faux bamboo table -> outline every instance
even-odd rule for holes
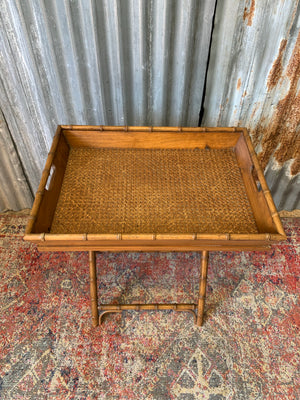
[[[110,126],[59,126],[49,153],[23,239],[36,243],[40,251],[89,251],[91,304],[93,325],[97,326],[105,314],[125,310],[162,310],[169,309],[194,313],[196,324],[201,326],[203,321],[209,251],[267,250],[271,244],[286,239],[284,231],[246,129],[242,128],[115,127]],[[115,252],[124,251],[202,251],[198,300],[191,304],[98,304],[95,253],[105,251]]]

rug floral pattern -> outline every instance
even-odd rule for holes
[[[299,382],[300,342],[299,337],[300,315],[299,309],[300,231],[300,219],[283,219],[288,241],[274,247],[271,252],[210,253],[205,323],[202,328],[196,327],[190,314],[169,311],[155,312],[127,312],[107,315],[101,327],[92,329],[89,300],[88,253],[40,253],[35,246],[23,241],[22,237],[27,218],[27,214],[0,214],[0,322],[0,399],[149,399],[153,400],[176,399],[184,400],[205,399],[211,400],[248,399],[300,399]],[[197,297],[200,253],[104,253],[97,255],[99,302],[194,302]]]

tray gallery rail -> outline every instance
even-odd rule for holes
[[[153,310],[170,309],[194,313],[196,324],[201,326],[203,321],[209,251],[267,250],[273,243],[287,239],[246,128],[218,128],[83,126],[58,126],[45,166],[26,229],[24,239],[35,243],[41,251],[89,251],[91,303],[93,325],[97,326],[103,315],[124,310]],[[98,305],[97,294],[96,262],[95,253],[105,251],[202,251],[198,299],[194,304],[112,304]]]

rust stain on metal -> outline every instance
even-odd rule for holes
[[[289,90],[285,97],[280,100],[272,117],[270,125],[265,128],[262,119],[256,128],[252,133],[254,142],[257,145],[261,140],[262,151],[258,155],[263,168],[265,168],[273,154],[279,165],[283,165],[287,160],[294,160],[291,166],[291,176],[300,172],[300,94],[298,89],[298,85],[300,73],[300,32],[299,32],[295,46],[284,76],[290,79],[290,85]],[[278,79],[283,75],[282,71]]]
[[[237,90],[240,90],[241,84],[241,78],[239,78],[237,84]]]
[[[251,121],[254,117],[256,113],[261,105],[261,102],[257,102],[259,103],[255,103],[255,105],[251,114],[250,120],[251,118]]]
[[[281,41],[278,55],[275,61],[269,74],[267,84],[268,90],[270,90],[277,85],[277,84],[279,80],[282,75],[282,58],[286,47],[287,41],[286,39],[282,39]]]
[[[255,0],[251,0],[251,3],[249,8],[247,7],[245,7],[243,17],[244,21],[247,20],[247,26],[251,26],[255,11]]]

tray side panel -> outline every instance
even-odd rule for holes
[[[50,232],[52,221],[59,196],[63,180],[68,158],[69,154],[69,147],[63,135],[61,135],[58,144],[49,173],[52,169],[53,173],[51,177],[49,176],[50,181],[48,186],[48,190],[45,186],[42,194],[43,196],[37,215],[36,220],[33,226],[32,233]]]
[[[71,147],[81,147],[104,148],[108,147],[119,148],[151,148],[155,149],[166,148],[202,148],[208,147],[217,149],[224,148],[229,148],[235,146],[241,134],[240,132],[222,132],[218,131],[206,132],[201,131],[165,132],[159,132],[129,131],[125,132],[119,131],[98,131],[72,130],[64,129],[63,133]]]
[[[248,148],[245,139],[242,135],[236,146],[236,151],[237,159],[245,185],[246,192],[256,221],[256,224],[260,233],[278,233],[275,225],[273,221],[272,216],[263,192],[262,188],[261,183],[258,178],[256,169],[255,168]]]

